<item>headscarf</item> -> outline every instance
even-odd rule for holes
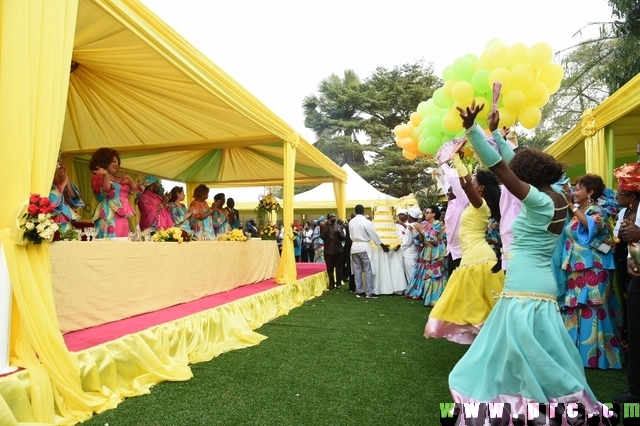
[[[317,222],[318,223],[323,222],[325,219],[324,215],[320,215],[322,216],[318,217]]]
[[[159,182],[159,179],[156,177],[152,175],[147,175],[139,182],[145,189],[149,186],[155,183]]]
[[[626,191],[635,192],[640,192],[640,164],[636,163],[626,164],[618,168],[613,171],[614,176],[618,179],[618,188]]]

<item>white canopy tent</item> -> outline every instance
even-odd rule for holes
[[[347,173],[347,178],[345,190],[346,196],[346,209],[353,209],[356,205],[361,204],[366,208],[372,208],[379,205],[395,205],[399,203],[399,199],[383,193],[376,189],[359,175],[347,164],[341,167]],[[334,187],[332,183],[324,183],[311,190],[298,194],[294,196],[294,210],[327,209],[336,209],[337,205],[335,197]]]

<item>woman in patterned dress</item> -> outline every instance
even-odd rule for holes
[[[119,154],[116,150],[109,148],[99,148],[92,156],[88,166],[93,173],[91,180],[91,187],[98,202],[94,215],[93,220],[98,231],[97,238],[106,238],[127,237],[130,231],[128,217],[135,216],[135,212],[129,201],[129,192],[134,191],[138,192],[143,189],[125,174],[118,173],[121,163]]]
[[[619,304],[612,292],[612,276],[615,268],[613,254],[609,246],[604,243],[611,231],[604,211],[595,201],[603,194],[605,186],[600,176],[589,173],[578,180],[572,201],[580,207],[573,209],[573,217],[564,230],[566,240],[563,255],[562,269],[567,270],[567,290],[562,300],[562,311],[566,328],[579,351],[585,367],[606,369],[610,368],[621,369],[621,354],[617,335],[622,319]]]
[[[173,218],[174,226],[179,227],[188,232],[191,232],[190,222],[189,219],[192,215],[192,211],[188,210],[183,202],[185,198],[184,188],[176,185],[170,192],[169,200],[167,206],[167,207]]]
[[[206,201],[209,193],[209,189],[205,184],[200,184],[195,188],[189,210],[193,212],[190,218],[190,226],[195,236],[200,237],[213,238],[214,234],[211,218],[213,212]]]

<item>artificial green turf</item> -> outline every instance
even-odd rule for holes
[[[429,311],[421,303],[398,296],[383,296],[377,299],[357,299],[345,289],[330,291],[256,330],[269,338],[257,346],[224,354],[209,362],[192,365],[194,378],[186,382],[162,383],[152,388],[151,394],[125,400],[115,409],[97,416],[82,424],[88,426],[177,425],[439,425],[439,403],[451,401],[447,381],[448,373],[468,347],[438,339],[424,339],[423,332]],[[609,402],[613,394],[625,390],[626,380],[622,371],[588,370],[587,377],[599,401]]]

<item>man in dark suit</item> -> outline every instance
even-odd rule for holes
[[[342,283],[342,279],[343,265],[342,261],[343,255],[343,246],[342,244],[345,239],[345,234],[342,225],[337,224],[337,216],[331,213],[327,215],[327,221],[321,225],[320,236],[324,242],[324,256],[329,278],[329,289],[340,288]]]

